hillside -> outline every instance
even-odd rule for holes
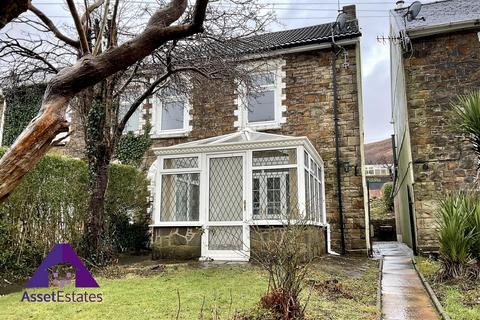
[[[366,164],[382,164],[393,163],[393,154],[392,150],[391,139],[386,139],[384,140],[378,141],[366,144],[365,145],[365,160]]]

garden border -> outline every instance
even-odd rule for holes
[[[383,318],[382,307],[382,288],[383,268],[383,256],[379,259],[379,273],[377,291],[377,307],[380,313],[379,320],[382,320]]]
[[[447,313],[444,311],[443,307],[437,297],[435,293],[423,275],[417,267],[416,259],[412,257],[412,260],[414,268],[419,276],[424,287],[425,288],[434,304],[435,307],[443,320],[451,320]]]

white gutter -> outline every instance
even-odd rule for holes
[[[480,28],[480,19],[473,19],[465,21],[452,22],[441,24],[429,27],[429,26],[412,29],[407,29],[407,32],[410,38],[419,38],[424,37],[456,31],[465,30],[476,28]]]

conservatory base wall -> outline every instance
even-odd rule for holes
[[[186,260],[201,258],[201,247],[202,227],[154,227],[152,235],[152,259],[163,259]],[[303,238],[306,243],[308,256],[305,256],[305,261],[326,254],[326,230],[324,227],[312,225],[305,228],[305,234]],[[261,249],[261,243],[278,233],[280,226],[256,226],[250,228],[250,241],[252,254],[258,253]]]

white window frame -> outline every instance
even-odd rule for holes
[[[287,87],[285,83],[286,74],[283,68],[286,64],[286,61],[282,59],[274,59],[262,64],[257,62],[255,63],[251,63],[246,67],[246,71],[251,70],[251,76],[269,73],[274,73],[275,85],[266,85],[256,89],[251,92],[247,92],[245,84],[239,82],[237,91],[238,96],[235,102],[237,106],[237,110],[234,112],[237,117],[237,121],[233,124],[240,130],[247,127],[257,130],[262,130],[279,129],[283,123],[286,123],[286,118],[283,116],[286,111],[286,106],[282,104],[286,97],[282,90]],[[272,90],[274,91],[274,120],[251,122],[248,121],[248,113],[249,109],[248,102],[248,97],[250,94],[259,93]]]
[[[129,121],[131,121],[133,116],[138,112],[139,119],[138,120],[138,127],[133,130],[125,131],[125,127],[124,130],[121,134],[127,134],[128,132],[132,132],[136,135],[141,134],[142,132],[144,121],[143,122],[143,117],[144,111],[143,104],[140,104],[130,118],[126,125],[127,126]],[[119,104],[119,108],[122,108],[122,106],[127,106],[128,109],[132,103],[124,103],[125,99],[122,99],[123,95],[130,93],[128,92],[133,92],[133,90],[126,90],[121,96],[120,94]],[[122,119],[124,115],[120,118],[120,112],[118,112],[118,121],[119,123]],[[129,111],[127,109],[125,113]]]
[[[276,168],[267,169],[259,170],[253,167],[252,182],[252,218],[255,219],[254,209],[253,186],[253,179],[259,179],[259,195],[260,197],[259,202],[260,206],[257,220],[262,219],[274,219],[278,220],[285,216],[287,208],[287,197],[281,196],[286,195],[287,191],[286,184],[287,186],[287,178],[288,172],[271,172],[271,170],[275,170]],[[269,214],[268,211],[269,206],[268,195],[268,178],[280,178],[280,209],[281,211],[279,215],[275,214]],[[265,172],[269,172],[268,176],[263,174]],[[261,172],[254,172],[259,171]]]
[[[153,100],[152,111],[152,121],[151,138],[156,138],[187,137],[192,130],[192,128],[190,125],[190,116],[191,104],[188,97],[185,97],[180,95],[176,95],[165,97],[160,97],[156,95]],[[163,111],[164,103],[169,102],[184,102],[183,115],[183,126],[181,129],[161,130]]]
[[[200,154],[189,154],[187,155],[180,155],[161,157],[158,160],[157,166],[159,169],[157,179],[158,183],[155,184],[155,192],[157,197],[155,205],[156,209],[154,220],[157,225],[161,224],[166,226],[171,225],[175,226],[180,224],[186,226],[198,226],[202,224],[202,209],[203,211],[202,194],[203,182],[204,178],[202,175],[202,158]],[[199,216],[198,220],[192,221],[184,221],[180,220],[164,221],[160,220],[162,216],[161,212],[162,208],[163,194],[163,176],[178,175],[180,174],[199,174]],[[168,159],[187,158],[191,158],[193,157],[197,158],[197,168],[187,168],[165,169],[164,165],[164,161]]]

